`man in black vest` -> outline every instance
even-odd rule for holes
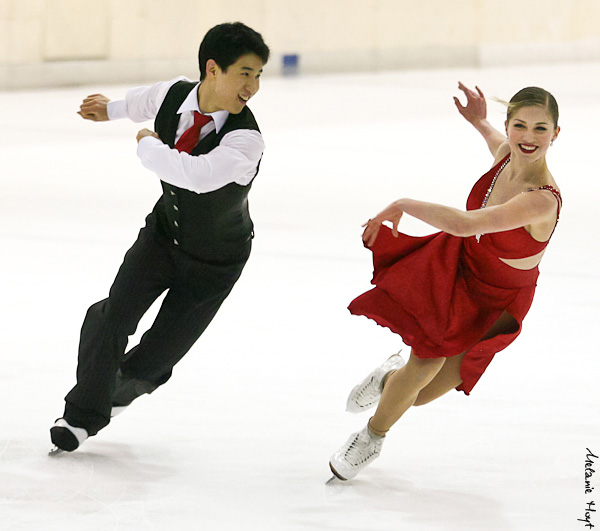
[[[246,102],[259,90],[259,78],[269,57],[269,49],[259,33],[240,23],[218,25],[207,33],[199,48],[200,83],[181,78],[128,91],[125,100],[111,101],[99,93],[85,98],[79,113],[85,120],[102,121],[127,117],[137,122],[155,118],[155,132],[145,129],[138,132],[138,155],[143,165],[160,176],[163,192],[131,249],[127,252],[107,298],[89,307],[81,331],[76,386],[66,395],[64,415],[50,429],[52,441],[58,450],[73,451],[88,437],[94,435],[109,423],[111,418],[141,394],[150,393],[169,379],[173,368],[204,331],[239,278],[250,253],[253,227],[248,208],[248,193],[258,170],[264,147],[261,133]],[[124,355],[129,335],[133,334],[142,316],[157,298],[168,290],[153,326],[142,336],[139,344]]]

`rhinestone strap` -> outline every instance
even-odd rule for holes
[[[488,201],[497,179],[500,174],[510,160],[509,156],[502,164],[498,169],[491,182],[487,190],[481,205],[480,210],[486,207]],[[477,234],[476,239],[477,243],[479,243],[481,238],[482,234]]]

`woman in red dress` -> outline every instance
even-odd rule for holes
[[[365,316],[401,335],[405,344],[411,346],[411,354],[406,365],[398,354],[391,357],[354,388],[348,399],[347,410],[358,413],[377,405],[377,410],[364,429],[351,435],[347,442],[330,459],[330,469],[341,480],[350,479],[379,455],[387,431],[411,406],[426,404],[454,388],[469,394],[495,354],[510,344],[520,334],[522,322],[531,305],[539,272],[538,265],[557,223],[561,205],[560,192],[546,164],[546,152],[559,134],[557,105],[553,95],[535,86],[522,89],[508,103],[506,137],[488,123],[485,97],[478,87],[475,92],[458,83],[468,100],[465,107],[454,97],[458,110],[483,136],[494,158],[493,167],[474,186],[468,198],[466,211],[446,206],[404,198],[393,203],[364,225],[363,243],[373,252],[374,270],[373,289],[356,298],[348,307],[352,314]],[[404,213],[417,218],[442,231],[423,237],[411,237],[398,232],[398,224]],[[381,224],[386,221],[392,223],[392,229]]]

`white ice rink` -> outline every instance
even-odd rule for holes
[[[76,114],[81,98],[96,91],[121,99],[127,86],[0,93],[0,263],[2,284],[0,402],[0,528],[4,531],[220,530],[427,531],[584,531],[587,503],[597,504],[590,522],[600,528],[600,459],[596,460],[591,493],[585,494],[585,463],[587,448],[599,456],[599,229],[600,63],[578,65],[342,75],[288,78],[264,77],[262,89],[251,104],[268,146],[250,197],[256,232],[253,253],[242,278],[205,334],[176,368],[171,382],[154,394],[143,398],[77,451],[50,459],[49,427],[62,412],[64,396],[74,383],[79,329],[88,306],[105,297],[123,257],[161,191],[157,179],[137,160],[135,134],[147,124],[87,122]],[[469,398],[455,391],[428,406],[410,410],[389,434],[381,458],[351,482],[327,484],[329,455],[368,420],[343,411],[350,387],[402,345],[398,337],[370,321],[348,314],[346,304],[371,286],[370,254],[360,244],[361,224],[396,198],[407,196],[463,207],[471,186],[492,164],[484,142],[454,109],[457,81],[479,85],[488,97],[508,98],[521,87],[538,84],[554,93],[560,105],[562,130],[547,159],[562,192],[565,209],[543,263],[536,298],[518,341],[498,355]],[[502,129],[503,108],[489,100],[489,119]],[[415,235],[435,230],[407,219],[401,229]],[[139,330],[147,329],[153,316],[147,315]]]

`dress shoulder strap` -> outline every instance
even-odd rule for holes
[[[538,188],[532,188],[527,190],[528,192],[540,190],[546,190],[552,192],[556,199],[558,203],[557,217],[557,221],[558,223],[558,219],[562,205],[562,198],[560,192],[556,189],[550,185],[545,185]]]

